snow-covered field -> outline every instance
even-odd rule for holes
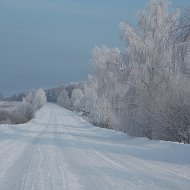
[[[36,118],[26,124],[20,125],[0,125],[0,190],[77,190],[81,189],[92,190],[159,190],[190,190],[190,145],[160,141],[153,141],[143,138],[131,138],[122,133],[95,127],[87,123],[75,114],[53,104],[48,104],[36,113]]]
[[[17,109],[18,107],[22,105],[22,102],[12,102],[4,101],[0,101],[0,111],[13,111]]]

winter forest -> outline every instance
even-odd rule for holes
[[[58,96],[57,101],[59,104],[68,109],[73,109],[82,113],[85,118],[96,126],[108,128],[125,132],[132,136],[142,136],[151,139],[159,139],[190,143],[190,65],[189,61],[190,53],[190,17],[189,10],[171,10],[168,2],[161,0],[151,0],[144,10],[139,12],[137,27],[132,26],[126,21],[121,22],[119,25],[121,32],[121,39],[126,43],[126,48],[125,52],[121,52],[118,48],[110,48],[106,46],[96,47],[93,49],[91,62],[92,66],[92,73],[89,77],[88,81],[84,83],[83,88],[74,89],[71,95],[67,90],[63,89]]]

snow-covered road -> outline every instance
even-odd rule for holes
[[[82,189],[89,190],[156,190],[190,190],[190,145],[186,145],[161,141],[150,141],[144,138],[130,138],[126,135],[119,132],[94,127],[87,123],[75,114],[53,104],[47,104],[36,114],[36,118],[24,125],[0,125],[0,190],[78,190]]]

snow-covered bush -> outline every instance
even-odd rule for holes
[[[21,104],[20,102],[18,106],[13,109],[3,110],[0,111],[0,123],[5,124],[18,124],[25,123],[32,119],[34,115],[34,111],[31,107],[27,105],[23,102],[21,102]]]

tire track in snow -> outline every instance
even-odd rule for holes
[[[125,184],[131,187],[131,188],[135,188],[135,185],[133,184],[137,184],[139,185],[143,183],[144,183],[142,179],[140,181],[139,178],[134,175],[133,171],[130,170],[125,167],[118,162],[112,159],[111,159],[107,156],[99,151],[98,151],[93,147],[91,147],[89,143],[88,145],[87,142],[83,139],[72,133],[70,133],[68,125],[69,124],[76,123],[74,122],[76,121],[72,122],[74,118],[70,116],[66,117],[63,118],[65,119],[61,121],[66,124],[63,124],[63,125],[65,132],[69,135],[71,139],[73,139],[77,142],[81,142],[85,144],[87,144],[86,145],[90,151],[90,154],[89,152],[85,152],[85,155],[93,160],[92,164],[95,162],[99,163],[99,166],[106,166],[110,168],[115,168],[115,171],[117,171],[127,179],[125,182],[127,183]],[[106,181],[102,183],[102,188],[103,186],[106,190],[109,185],[110,178],[109,180],[108,178],[106,183]],[[151,188],[155,187],[154,186],[154,184],[150,184]],[[96,169],[94,167],[94,173]],[[81,159],[84,160],[85,160],[85,158]],[[100,184],[99,185],[100,187]]]
[[[38,139],[34,148],[30,147],[32,153],[30,161],[28,165],[27,171],[25,173],[22,180],[21,186],[21,190],[34,190],[36,189],[45,190],[43,182],[43,175],[45,175],[46,174],[41,167],[45,157],[46,156],[45,151],[45,146],[42,147],[42,145],[45,145],[44,137],[43,137],[46,132],[47,132],[49,127],[50,127],[49,123],[51,123],[52,119],[51,115],[49,113],[50,117],[47,124],[44,129],[40,132],[36,139]],[[40,124],[39,125],[40,127]]]
[[[106,165],[107,166],[108,166],[108,162],[100,156],[101,155],[96,153],[93,148],[88,145],[88,151],[77,150],[79,154],[75,153],[79,156],[75,157],[75,156],[72,157],[76,158],[76,163],[79,159],[82,162],[87,161],[87,157],[88,158],[89,166],[91,162],[92,167],[95,162],[99,167],[98,168],[94,167],[93,169],[91,166],[91,170],[92,168],[94,175],[95,173],[97,177],[98,175],[98,180],[97,178],[98,183],[95,181],[93,176],[88,175],[88,179],[85,179],[91,181],[92,186],[96,189],[96,185],[98,190],[101,186],[101,189],[107,190],[111,189],[109,187],[110,182],[109,180],[111,179],[103,180],[103,178],[106,179],[106,176],[99,175],[100,173],[101,167]],[[74,123],[75,124],[76,124],[75,121],[73,122],[73,118],[74,119],[76,119],[69,116],[65,116],[64,119],[62,115],[59,116],[61,122],[63,126],[63,129],[68,139],[68,137],[75,142],[69,143],[71,144],[74,148],[77,142],[77,144],[84,141],[82,139],[77,137],[69,132],[69,127],[65,127],[69,125],[68,124],[72,125]],[[118,171],[118,164],[116,168],[116,164],[110,161],[109,160],[109,165],[111,162],[111,168],[113,168],[113,165]],[[128,181],[128,186],[129,184],[134,185]],[[125,171],[124,172],[122,167],[122,173],[126,172]],[[121,165],[120,168],[121,170]],[[102,178],[101,180],[99,179]]]
[[[5,175],[8,170],[14,163],[21,153],[24,151],[25,147],[20,142],[21,138],[22,140],[22,135],[18,134],[16,131],[12,130],[11,129],[12,133],[10,134],[15,136],[15,138],[13,139],[10,138],[2,142],[0,142],[1,146],[0,157],[0,184],[1,184],[3,180]],[[30,124],[29,127],[26,128],[29,129],[31,127]],[[7,128],[10,130],[10,127]],[[25,128],[25,125],[21,125],[24,126]],[[17,126],[12,126],[15,127]]]
[[[83,189],[80,183],[78,178],[72,171],[69,165],[65,159],[65,155],[64,155],[63,151],[62,151],[58,149],[54,149],[52,154],[50,155],[54,155],[57,159],[57,163],[56,161],[58,172],[59,173],[61,174],[61,178],[63,182],[63,189],[66,189],[71,190],[76,189],[78,190]],[[61,146],[60,141],[58,141],[58,139],[62,141],[62,142],[64,141],[64,137],[60,134],[59,135],[58,126],[62,125],[62,123],[60,119],[60,114],[56,114],[55,119],[55,124],[53,129],[54,137],[55,144],[59,147]],[[61,117],[62,119],[62,116]]]
[[[39,126],[34,125],[36,126],[31,128],[36,132],[31,134],[36,136],[30,136],[32,131],[28,129],[24,130],[25,133],[29,132],[29,136],[32,140],[27,143],[22,143],[19,145],[20,149],[18,152],[16,148],[17,140],[18,139],[14,139],[12,143],[13,144],[10,151],[12,153],[5,159],[7,159],[5,162],[6,168],[5,168],[1,171],[0,171],[3,175],[4,177],[0,184],[0,190],[1,189],[5,190],[9,190],[13,189],[16,190],[20,190],[21,188],[21,184],[23,180],[26,176],[24,174],[29,166],[32,159],[35,154],[35,150],[36,144],[40,139],[41,135],[45,130],[45,126],[42,126],[42,131],[39,130]],[[15,175],[16,172],[19,172],[19,175]],[[19,142],[23,140],[19,139]],[[3,188],[1,188],[2,185]]]
[[[126,177],[126,182],[132,187],[130,188],[135,188],[135,186],[141,186],[146,184],[147,188],[161,189],[157,187],[160,185],[160,180],[162,180],[165,184],[162,185],[162,189],[167,189],[167,183],[171,180],[171,184],[176,182],[172,182],[172,178],[173,179],[178,176],[178,178],[186,184],[188,178],[186,177],[182,177],[181,174],[176,173],[173,171],[169,170],[161,164],[161,166],[159,165],[155,162],[148,161],[136,158],[131,155],[125,155],[125,158],[129,158],[129,162],[127,165],[131,167],[127,167],[121,164],[120,161],[116,161],[117,159],[112,156],[108,155],[110,154],[105,154],[101,152],[96,150],[97,149],[87,144],[87,140],[86,142],[83,138],[78,137],[77,132],[81,132],[76,130],[75,132],[70,133],[69,128],[66,124],[65,129],[76,141],[85,143],[92,152],[96,158],[97,159],[101,162],[102,162],[102,165],[107,165],[108,163],[113,167],[111,168],[115,168],[115,171],[121,171]],[[167,180],[161,176],[166,173],[171,177]],[[155,175],[155,171],[157,171],[156,173],[160,175],[158,177],[154,177],[154,180],[150,181],[151,177]],[[68,120],[68,118],[66,123],[70,123],[72,122]],[[142,170],[138,169],[142,167]],[[132,164],[131,166],[128,164]],[[135,172],[139,171],[139,173]],[[127,162],[124,164],[126,165]],[[172,186],[175,187],[175,185]],[[71,120],[73,119],[72,117]],[[151,174],[152,171],[152,176]]]

